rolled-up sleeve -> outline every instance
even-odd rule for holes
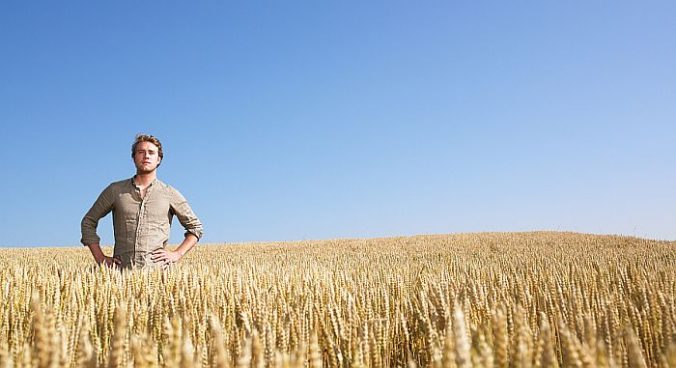
[[[191,208],[187,201],[182,194],[172,187],[171,190],[171,200],[170,204],[172,213],[175,214],[179,221],[185,229],[186,231],[185,235],[192,234],[197,237],[198,241],[203,236],[203,228],[202,224]]]
[[[97,234],[96,230],[100,219],[108,214],[112,210],[114,202],[114,198],[112,185],[109,185],[99,196],[93,205],[85,215],[81,222],[81,236],[82,234],[81,243],[85,246],[100,242],[100,238]]]

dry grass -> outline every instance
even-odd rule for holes
[[[359,240],[346,240],[216,246],[200,246],[180,264],[165,272],[140,270],[122,273],[95,267],[87,249],[0,249],[0,366],[25,367],[391,367],[553,367],[557,366],[622,367],[676,367],[676,243],[651,241],[637,238],[556,233],[490,233]]]

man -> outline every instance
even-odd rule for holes
[[[175,189],[157,179],[157,170],[163,158],[162,145],[156,137],[149,135],[137,135],[131,151],[137,174],[132,178],[112,183],[103,191],[81,222],[82,244],[89,247],[97,263],[109,266],[118,266],[124,268],[150,266],[164,267],[179,260],[197,243],[203,232],[202,224],[193,212],[185,198]],[[100,247],[100,239],[96,232],[98,221],[112,211],[115,242],[113,257],[105,256]],[[173,215],[176,215],[186,231],[184,240],[174,252],[166,249]]]

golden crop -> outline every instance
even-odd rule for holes
[[[538,233],[493,233],[231,245],[201,245],[168,271],[137,270],[122,272],[96,267],[87,248],[0,249],[0,366],[5,367],[488,367],[676,367],[676,242],[660,242],[635,238],[542,232]]]

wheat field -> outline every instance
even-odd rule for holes
[[[545,232],[528,233],[488,233],[365,239],[217,245],[199,245],[178,264],[165,271],[136,270],[123,272],[97,267],[86,248],[0,249],[0,367],[558,367],[676,367],[676,243],[627,237]]]

